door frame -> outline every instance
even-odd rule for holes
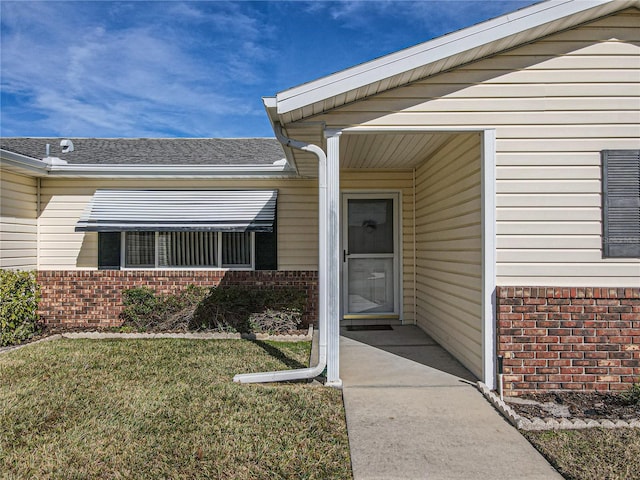
[[[391,319],[403,321],[403,301],[404,295],[402,289],[403,282],[402,219],[402,191],[397,189],[357,190],[341,190],[340,215],[340,251],[345,253],[345,241],[348,228],[347,203],[348,199],[393,199],[394,227],[394,314],[366,314],[360,315],[354,314],[352,318],[345,319],[346,306],[348,290],[348,274],[345,261],[340,262],[341,291],[340,296],[340,317],[341,321],[350,320],[365,320]]]

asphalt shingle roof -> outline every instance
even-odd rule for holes
[[[50,156],[60,158],[72,164],[184,165],[270,165],[277,161],[285,158],[281,145],[275,138],[219,138],[205,139],[181,138],[68,138],[73,142],[74,151],[70,153],[61,153],[60,141],[64,138],[51,138],[7,137],[0,139],[0,148],[34,158],[43,159],[46,155],[46,144],[50,144]]]

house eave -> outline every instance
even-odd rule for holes
[[[61,165],[50,165],[42,161],[2,149],[1,154],[0,166],[11,171],[37,177],[62,178],[74,177],[87,178],[121,178],[125,177],[134,178],[237,178],[252,179],[275,178],[289,178],[297,176],[296,172],[289,167],[280,165],[243,165],[239,166],[203,165],[124,165],[120,164],[114,165],[71,164]]]
[[[17,173],[30,176],[39,177],[46,176],[48,164],[40,160],[3,149],[0,152],[0,166],[4,169]]]

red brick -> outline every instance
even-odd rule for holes
[[[559,352],[555,352],[541,351],[543,352],[538,352],[536,353],[536,357],[540,359],[542,358],[547,359],[554,359],[558,358],[559,354]]]
[[[542,337],[536,337],[536,342],[541,343],[559,343],[560,339],[560,337],[556,336],[546,336]]]
[[[607,367],[618,366],[620,365],[620,361],[604,359],[600,359],[602,360],[598,360],[597,365],[600,367]]]
[[[561,374],[580,374],[584,373],[585,369],[582,367],[563,367],[559,370]],[[607,372],[602,372],[605,373]]]
[[[631,344],[632,340],[630,336],[609,336],[609,342],[619,344]]]
[[[522,334],[526,336],[528,335],[533,336],[542,336],[547,335],[547,329],[543,328],[535,328],[533,329],[523,329],[523,330]]]
[[[583,383],[571,382],[565,382],[567,383],[562,383],[562,387],[563,389],[574,390],[582,390],[584,389],[584,385]]]
[[[559,328],[560,326],[560,322],[556,320],[539,320],[536,325],[537,327],[542,328]]]
[[[585,369],[585,373],[590,374],[603,375],[608,373],[608,368],[602,367],[586,367]]]
[[[535,311],[542,313],[545,312],[560,312],[560,306],[558,305],[539,305],[535,307]]]

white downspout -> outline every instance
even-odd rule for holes
[[[274,129],[277,138],[283,145],[313,153],[318,157],[319,166],[318,171],[319,206],[319,239],[318,274],[319,316],[318,320],[319,340],[319,356],[317,365],[309,368],[279,371],[235,375],[232,381],[242,383],[261,383],[314,378],[322,374],[327,364],[327,320],[328,292],[328,277],[327,273],[328,263],[327,245],[328,237],[328,208],[327,185],[327,158],[325,152],[318,146],[291,139],[285,136],[282,132],[280,124],[276,123]]]

